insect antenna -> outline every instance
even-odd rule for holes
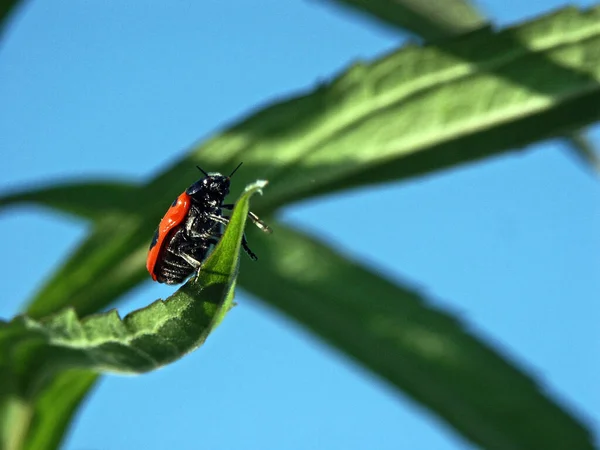
[[[230,179],[236,171],[240,168],[243,163],[244,162],[240,162],[240,164],[233,170],[229,176]]]
[[[208,177],[209,176],[207,172],[204,171],[201,167],[197,166],[196,166],[198,170],[202,172],[204,175]]]

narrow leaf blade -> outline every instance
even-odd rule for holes
[[[357,0],[329,0],[328,2],[343,5],[369,16],[373,17],[379,21],[395,28],[400,28],[422,37],[431,42],[452,35],[460,34],[486,26],[486,22],[470,2],[462,0]]]
[[[600,155],[598,150],[594,145],[591,139],[586,135],[584,131],[579,131],[581,132],[569,134],[566,139],[572,154],[589,170],[596,176],[600,176]]]
[[[11,18],[19,8],[23,2],[18,0],[5,0],[0,3],[0,38],[3,37],[2,33],[4,33]]]
[[[19,204],[30,204],[39,205],[65,213],[90,220],[97,220],[106,216],[119,215],[126,216],[135,202],[135,194],[139,191],[139,187],[129,183],[108,181],[93,182],[89,181],[51,184],[41,187],[25,188],[13,193],[7,193],[0,197],[0,209]]]
[[[239,283],[244,288],[294,319],[429,409],[474,443],[486,449],[543,449],[548,450],[593,449],[590,433],[544,394],[540,387],[509,360],[469,332],[466,325],[449,314],[433,306],[417,291],[391,282],[357,263],[350,261],[317,240],[280,224],[275,224],[276,232],[271,239],[257,241],[255,245],[261,254],[261,265],[249,267],[240,274]],[[269,283],[263,282],[267,273]]]
[[[444,38],[468,32],[485,26],[485,20],[469,2],[461,0],[448,0],[441,2],[437,0],[377,0],[373,1],[359,0],[330,0],[330,2],[341,4],[356,10],[385,24],[411,32],[429,41],[438,41]],[[600,162],[589,140],[580,131],[567,134],[566,140],[572,153],[597,175],[600,170]]]
[[[83,400],[93,387],[98,379],[98,374],[90,371],[71,369],[63,372],[52,378],[39,393],[33,404],[33,414],[23,450],[55,450],[59,447],[74,415]]]

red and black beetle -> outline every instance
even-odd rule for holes
[[[155,281],[168,284],[180,284],[193,273],[198,271],[212,246],[217,244],[223,233],[223,226],[228,223],[229,217],[223,215],[223,209],[232,210],[234,204],[224,204],[225,197],[229,194],[230,179],[242,164],[240,163],[229,176],[224,176],[219,173],[207,173],[199,167],[198,168],[205,176],[187,188],[172,204],[160,222],[152,240],[147,258],[147,270]],[[270,233],[271,229],[253,213],[249,212],[247,217],[263,231]],[[242,240],[242,247],[251,259],[256,260],[256,255],[250,250],[245,235]]]

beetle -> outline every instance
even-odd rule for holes
[[[243,163],[240,163],[227,177],[217,172],[208,173],[198,166],[196,167],[205,175],[190,186],[174,200],[156,229],[149,248],[146,267],[154,281],[171,285],[181,283],[193,273],[198,272],[212,247],[218,243],[223,233],[223,227],[228,224],[230,217],[223,215],[223,210],[232,210],[234,205],[223,203],[229,193],[230,179]],[[267,233],[271,233],[271,229],[252,212],[248,212],[248,217],[258,228]],[[243,235],[242,246],[247,255],[253,260],[258,260],[257,256],[250,250],[245,235]]]

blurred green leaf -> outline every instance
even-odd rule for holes
[[[18,9],[20,1],[18,0],[2,0],[0,3],[0,37],[6,31],[7,24],[14,13],[16,9]]]
[[[594,175],[599,176],[600,174],[600,157],[597,150],[590,139],[586,135],[584,131],[579,131],[581,132],[569,134],[567,138],[567,142],[570,146],[573,155],[583,163],[585,167],[589,169]]]
[[[41,318],[67,306],[72,306],[81,317],[105,308],[124,292],[133,288],[144,280],[149,280],[145,267],[148,248],[154,229],[158,224],[161,217],[145,221],[139,217],[108,216],[96,222],[93,229],[62,266],[58,268],[52,277],[46,281],[27,308],[27,313],[30,317]],[[166,212],[168,205],[162,212]]]
[[[438,41],[444,38],[466,33],[486,26],[485,21],[471,2],[460,0],[329,0],[330,2],[347,6],[388,25],[414,33],[429,42]],[[571,132],[566,137],[568,147],[573,154],[597,175],[600,171],[600,161],[592,144],[581,132]]]
[[[137,185],[116,181],[106,181],[96,182],[85,181],[65,184],[50,184],[32,188],[18,192],[5,194],[0,199],[0,208],[18,204],[28,204],[39,205],[80,217],[92,220],[98,220],[108,215],[112,216],[116,215],[125,216],[135,202],[135,195],[139,190]]]
[[[247,290],[302,323],[306,327],[420,403],[428,407],[474,443],[486,449],[509,449],[580,450],[593,448],[590,433],[545,396],[531,379],[514,367],[507,357],[496,352],[467,331],[467,326],[430,303],[417,291],[386,280],[376,273],[330,249],[327,245],[281,224],[275,224],[276,232],[268,239],[257,240],[252,244],[261,255],[260,265],[249,265],[240,272],[239,283]]]
[[[33,413],[24,445],[22,450],[41,450],[58,448],[70,423],[71,418],[86,395],[94,385],[99,375],[93,372],[77,369],[71,369],[60,373],[49,381],[35,398],[33,402]]]
[[[331,0],[327,0],[331,3],[343,5],[362,13],[367,16],[371,16],[390,26],[404,29],[417,35],[429,41],[434,41],[450,36],[465,33],[486,26],[486,21],[472,5],[469,1],[459,0]]]
[[[18,381],[12,372],[9,367],[4,367],[0,365],[0,448],[4,450],[20,450],[27,434],[27,430],[32,414],[32,409],[30,404],[17,394],[18,388]]]

